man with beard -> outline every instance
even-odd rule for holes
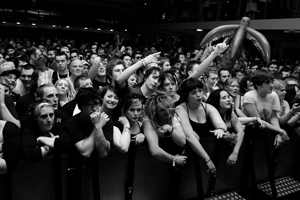
[[[22,66],[21,70],[21,74],[19,78],[17,80],[16,87],[12,91],[22,96],[30,92],[31,86],[31,78],[35,68],[36,67],[30,64],[25,64],[27,65]]]

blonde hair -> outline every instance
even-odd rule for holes
[[[34,117],[36,118],[40,113],[42,108],[47,107],[48,107],[52,108],[53,112],[54,110],[53,106],[49,103],[45,102],[42,102],[38,104],[34,107]]]
[[[68,82],[66,83],[68,83],[68,87],[67,96],[68,101],[70,101],[74,99],[76,95],[76,92],[73,85],[69,79],[70,78],[65,78],[57,80],[54,86],[55,86],[56,89],[58,84],[61,80]]]
[[[284,88],[286,88],[287,84],[282,80],[276,79],[274,79],[273,84],[273,89],[274,91],[278,91]]]

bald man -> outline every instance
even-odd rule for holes
[[[83,62],[80,60],[77,59],[73,60],[70,64],[70,70],[71,74],[70,79],[73,84],[74,82],[74,81],[78,76],[82,75],[84,66],[83,67]]]

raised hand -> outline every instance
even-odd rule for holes
[[[156,52],[156,53],[148,55],[148,56],[144,58],[145,64],[155,63],[159,63],[158,58],[161,52]]]

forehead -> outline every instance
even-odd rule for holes
[[[223,70],[220,72],[221,76],[229,75],[229,71],[227,70]]]
[[[34,71],[34,70],[30,68],[31,69],[24,69],[24,67],[21,71],[21,75],[25,74],[28,75],[32,74]]]
[[[62,56],[56,56],[56,59],[59,60],[66,60],[66,56],[64,55],[60,55]]]
[[[78,55],[77,52],[72,52],[71,55]]]
[[[44,89],[44,97],[52,94],[57,94],[57,89],[54,87],[47,87],[45,88]]]
[[[113,69],[115,70],[116,69],[123,69],[125,67],[121,64],[117,64],[119,65],[115,65]]]
[[[213,72],[210,72],[209,74],[209,78],[216,78],[217,76],[217,74]]]
[[[61,78],[58,82],[58,84],[63,83],[64,84],[68,84],[68,82],[66,80],[62,79]]]
[[[69,49],[66,47],[61,47],[61,49],[60,50],[64,52],[69,52]]]
[[[105,92],[105,96],[110,95],[118,96],[116,94],[116,93],[110,90],[107,90],[106,94]]]
[[[41,107],[39,114],[39,116],[45,115],[50,113],[54,113],[53,107],[52,109],[50,106],[46,106],[42,108]]]
[[[81,66],[83,65],[82,61],[78,60],[74,60],[71,64],[72,68],[74,66],[82,65]]]
[[[127,55],[123,57],[125,58],[123,59],[131,59],[131,57]]]
[[[92,83],[91,79],[87,78],[88,79],[80,80],[80,86],[86,85],[90,83],[91,84]]]

